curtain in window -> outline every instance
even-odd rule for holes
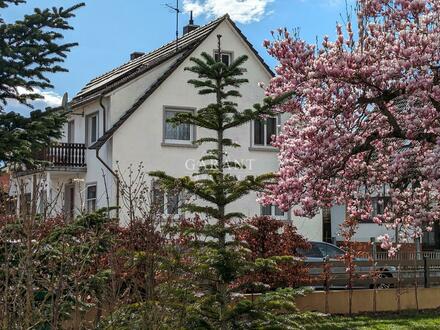
[[[271,145],[272,138],[270,138],[274,135],[276,135],[276,118],[267,118],[266,122],[267,124],[266,144],[269,145]]]
[[[153,183],[152,188],[152,202],[150,206],[152,212],[156,213],[163,214],[164,208],[164,192],[159,183],[157,181]]]
[[[266,206],[262,206],[262,210],[261,211],[263,216],[272,216],[272,205],[268,205]]]
[[[174,126],[173,124],[166,122],[165,125],[165,139],[170,140],[180,140],[189,141],[190,139],[190,129],[191,129],[189,124],[181,124],[177,126]],[[166,111],[165,114],[165,119],[167,120],[172,118],[179,112],[173,111]]]
[[[175,192],[169,192],[167,195],[167,214],[171,215],[174,214],[178,214],[179,198],[179,194]]]
[[[91,186],[87,187],[87,210],[88,212],[92,212],[96,210],[96,205],[97,191],[97,187],[95,186]]]
[[[91,118],[91,143],[96,142],[97,138],[97,118],[98,117],[94,116],[92,117]]]
[[[265,129],[263,120],[255,120],[254,123],[254,144],[257,145],[264,145],[264,129]]]

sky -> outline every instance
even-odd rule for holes
[[[87,3],[85,7],[79,9],[71,23],[75,30],[64,32],[65,42],[78,42],[79,46],[72,49],[63,66],[70,71],[49,76],[55,88],[41,92],[44,96],[44,100],[35,102],[34,107],[42,109],[46,106],[59,106],[63,93],[68,92],[70,99],[90,80],[128,61],[130,54],[134,51],[150,52],[175,38],[175,14],[165,4],[176,5],[176,0],[81,0]],[[188,20],[188,11],[193,9],[196,24],[202,25],[228,12],[231,17],[264,59],[272,67],[276,66],[276,61],[268,55],[262,45],[264,39],[271,39],[270,31],[284,26],[290,30],[299,28],[300,37],[311,43],[316,43],[316,39],[321,40],[324,35],[334,36],[336,22],[341,22],[346,15],[346,8],[352,6],[354,0],[179,0],[179,6],[184,10],[180,15],[179,34]],[[35,8],[68,7],[81,1],[63,0],[28,0],[26,5],[12,6],[0,12],[1,17],[8,22],[19,19]],[[6,107],[6,111],[17,111],[27,115],[30,110],[11,101]]]

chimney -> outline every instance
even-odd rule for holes
[[[135,51],[137,52],[132,52],[130,55],[130,60],[133,60],[140,57],[144,55],[144,52],[139,52]]]
[[[190,17],[189,24],[183,27],[183,35],[185,35],[190,32],[198,28],[199,26],[200,25],[195,25],[193,19],[193,13],[194,12],[190,11]]]

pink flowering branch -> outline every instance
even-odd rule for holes
[[[313,216],[322,208],[357,200],[361,204],[347,216],[360,220],[371,219],[371,206],[367,199],[381,194],[385,188],[390,200],[382,214],[373,221],[398,229],[401,239],[418,237],[440,217],[439,193],[440,189],[440,82],[440,2],[436,0],[359,0],[357,15],[357,37],[354,31],[352,22],[348,22],[344,30],[340,24],[336,28],[337,36],[333,42],[326,35],[319,48],[291,35],[287,30],[279,29],[273,41],[265,41],[268,52],[279,61],[274,78],[266,90],[268,95],[278,95],[293,91],[292,99],[279,108],[279,112],[287,112],[292,115],[272,144],[280,149],[280,170],[276,181],[262,198],[263,203],[274,203],[284,209],[294,206],[298,215]]]

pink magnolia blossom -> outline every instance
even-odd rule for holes
[[[291,35],[285,30],[279,29],[274,41],[265,44],[269,53],[279,61],[275,75],[267,89],[267,95],[277,95],[292,91],[295,96],[278,110],[292,114],[274,143],[279,149],[280,168],[277,181],[262,198],[262,203],[273,203],[284,209],[294,206],[298,215],[313,216],[322,208],[338,204],[346,204],[348,216],[360,221],[371,218],[371,196],[381,195],[385,188],[390,200],[383,213],[373,218],[375,222],[398,230],[402,239],[420,237],[424,228],[440,217],[440,0],[360,0],[355,30],[351,21],[344,27],[338,24],[336,41],[326,36],[319,48]]]

